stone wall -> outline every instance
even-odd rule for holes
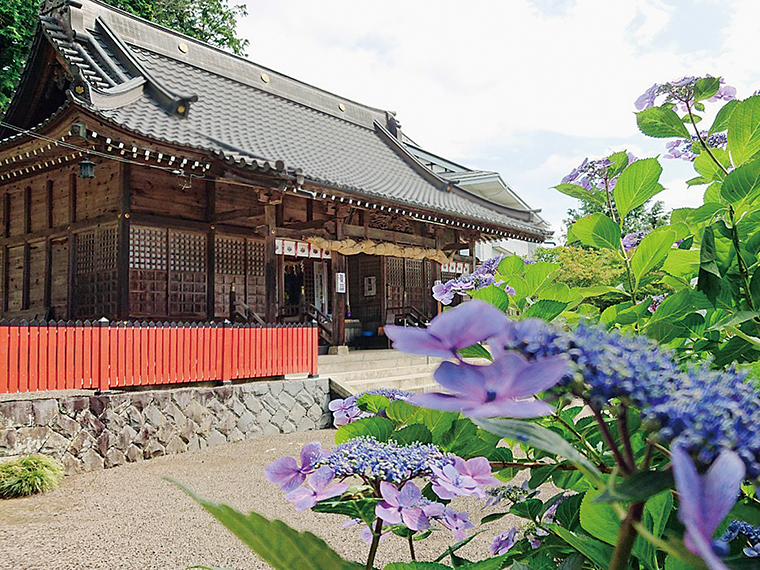
[[[21,399],[0,401],[0,458],[35,453],[50,455],[63,463],[68,474],[106,468],[163,455],[195,450],[263,435],[310,430],[330,426],[331,417],[327,407],[329,400],[329,380],[316,379],[263,382],[207,388],[188,388],[37,399]]]

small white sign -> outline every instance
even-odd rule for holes
[[[276,239],[275,242],[275,254],[278,255],[282,255],[283,251],[283,240],[281,239]]]
[[[311,246],[310,251],[310,257],[313,258],[321,259],[322,257],[322,249],[317,247]]]
[[[297,249],[296,253],[297,257],[309,257],[309,244],[305,242],[297,242]]]
[[[364,278],[364,296],[367,297],[376,296],[376,276],[368,276]]]
[[[335,289],[337,293],[346,293],[346,273],[342,272],[336,272],[335,277]]]
[[[289,256],[296,256],[296,242],[294,241],[285,240],[283,243],[284,255]]]

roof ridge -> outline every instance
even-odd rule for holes
[[[95,18],[106,16],[108,24],[125,43],[237,82],[267,93],[273,94],[372,130],[375,119],[389,125],[396,119],[394,112],[361,103],[307,83],[177,31],[165,27],[105,3],[100,0],[46,0],[40,13],[47,14],[56,9],[68,8],[78,16],[71,18],[73,27],[78,24],[85,28],[93,29]]]

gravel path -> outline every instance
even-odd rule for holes
[[[307,512],[298,513],[284,499],[278,488],[264,480],[263,467],[282,455],[297,455],[304,442],[319,441],[328,448],[333,444],[334,430],[270,436],[178,455],[168,456],[101,471],[67,477],[57,491],[28,498],[0,501],[0,568],[18,570],[116,569],[165,570],[182,569],[194,564],[243,570],[257,570],[270,568],[190,498],[161,477],[173,477],[187,485],[202,497],[227,504],[245,512],[254,510],[271,519],[279,518],[300,531],[308,530],[323,538],[345,558],[363,561],[368,547],[360,540],[358,527],[341,529],[345,517]],[[495,523],[462,550],[463,555],[476,559],[485,557],[492,537],[510,526],[507,518]],[[379,568],[394,560],[409,560],[404,541],[394,536],[381,543],[376,564]],[[416,544],[419,560],[431,560],[454,540],[446,530]],[[458,500],[454,507],[468,510],[476,522],[485,514],[503,509],[482,510],[482,501]]]

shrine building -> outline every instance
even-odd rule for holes
[[[265,322],[318,322],[325,343],[340,345],[358,334],[373,336],[387,322],[425,322],[439,310],[430,293],[433,283],[473,270],[475,245],[508,239],[540,244],[551,235],[545,222],[491,173],[468,170],[424,151],[404,135],[394,114],[342,98],[94,0],[46,0],[41,9],[37,34],[20,84],[0,126],[0,314],[3,318],[145,320],[196,322],[229,319]]]

